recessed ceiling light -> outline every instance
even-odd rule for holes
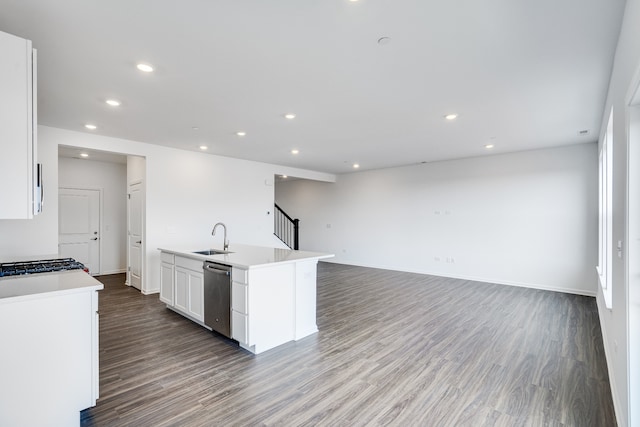
[[[294,149],[290,151],[292,152],[291,153],[295,155],[299,154],[299,150],[295,149]]]
[[[238,131],[237,133],[236,131],[236,135],[242,137],[242,136],[246,136],[246,132],[242,131]]]
[[[286,175],[281,175],[281,178],[285,179],[289,177]]]
[[[92,124],[85,124],[85,128],[90,129],[88,130],[93,130],[97,129],[97,126]]]
[[[390,43],[391,42],[391,38],[389,37],[380,37],[377,41],[378,44],[381,45],[386,45]]]
[[[493,144],[486,144],[484,147],[487,149],[491,149],[495,147],[495,145]]]
[[[356,169],[357,169],[361,166],[357,163],[355,163],[354,165],[353,163],[353,168]]]
[[[590,134],[590,131],[587,129],[582,130],[578,131],[578,135],[581,136],[586,136]]]
[[[120,101],[112,99],[108,99],[107,101],[106,99],[106,103],[111,106],[116,107],[121,105]]]
[[[450,114],[444,115],[445,119],[449,120],[453,120],[457,118],[458,116],[457,114],[453,113]]]
[[[205,145],[201,145],[198,147],[202,150],[207,150],[208,148],[209,147]]]
[[[87,153],[80,153],[80,156],[84,158],[90,157],[89,156],[89,154]]]
[[[154,69],[151,65],[143,63],[138,63],[136,67],[137,67],[137,69],[146,73],[149,73],[154,71]]]
[[[194,126],[193,125],[192,130],[196,131],[200,129],[196,126]]]
[[[285,118],[290,120],[295,118],[296,116],[296,115],[292,113],[288,113],[284,115]]]

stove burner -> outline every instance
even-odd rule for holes
[[[0,277],[5,277],[29,274],[49,272],[71,270],[79,269],[88,271],[82,263],[78,262],[72,258],[62,258],[60,259],[54,259],[34,261],[7,263],[0,263]]]

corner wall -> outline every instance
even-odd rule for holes
[[[299,180],[277,184],[275,201],[291,215],[300,219],[301,249],[336,253],[335,262],[461,278],[591,295],[596,294],[597,230],[597,155],[596,144],[583,145],[433,163],[340,175],[335,185]]]
[[[614,108],[613,128],[613,247],[616,248],[618,241],[622,241],[624,249],[628,249],[627,234],[627,202],[628,120],[628,98],[635,75],[640,75],[640,0],[627,0],[622,27],[617,47],[606,103],[603,114],[602,127],[606,127],[609,111]],[[614,248],[612,268],[612,309],[606,308],[602,292],[598,288],[597,300],[609,370],[609,374],[618,423],[620,427],[640,425],[640,419],[629,420],[630,407],[639,405],[637,401],[632,402],[629,395],[629,363],[638,364],[638,360],[628,361],[629,334],[638,334],[640,325],[630,325],[636,328],[631,330],[628,324],[628,303],[627,263],[638,263],[638,259],[628,259],[625,253],[618,257]]]

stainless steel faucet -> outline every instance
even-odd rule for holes
[[[214,225],[211,235],[214,236],[216,231],[217,226],[222,226],[224,230],[223,245],[223,250],[227,251],[229,246],[229,242],[227,239],[227,229],[225,224],[220,222]]]

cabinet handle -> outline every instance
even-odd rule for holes
[[[91,240],[95,240],[94,241],[99,239],[96,237],[93,238],[91,238]]]

